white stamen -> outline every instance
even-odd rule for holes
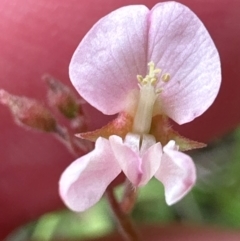
[[[138,104],[134,119],[132,132],[140,134],[145,134],[149,133],[151,126],[153,111],[154,105],[156,100],[158,96],[162,91],[162,88],[156,88],[156,87],[158,80],[157,76],[160,72],[161,74],[161,69],[155,69],[155,65],[152,61],[148,64],[149,68],[149,72],[144,79],[141,75],[137,75],[137,77],[139,84],[140,92]],[[162,75],[161,80],[164,82],[168,82],[170,79],[170,74],[166,73]]]

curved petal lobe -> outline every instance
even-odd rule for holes
[[[183,153],[176,150],[175,141],[170,141],[163,149],[164,154],[163,154],[160,167],[154,176],[163,183],[165,190],[165,196],[167,204],[171,205],[175,203],[185,196],[190,190],[194,184],[196,180],[196,173],[195,166],[191,158],[187,155]]]
[[[116,136],[112,136],[109,138],[114,154],[127,178],[136,186],[142,186],[146,184],[153,176],[159,168],[162,154],[162,147],[160,143],[156,143],[154,137],[150,135],[143,135],[140,148],[140,135],[136,134],[129,133],[125,138],[124,143],[120,137]]]
[[[110,146],[109,141],[101,137],[97,139],[95,149],[91,152],[73,162],[63,173],[60,179],[59,185],[60,193],[61,197],[67,206],[74,211],[83,211],[94,205],[102,196],[107,187],[110,183],[121,171],[117,161],[114,156]]]
[[[124,143],[123,142],[122,138],[114,135],[109,137],[109,140],[116,159],[117,159],[120,166],[122,170],[129,180],[136,186],[140,184],[142,177],[143,173],[141,168],[142,160],[140,156],[139,155],[139,151],[137,151],[137,147],[130,147]],[[140,139],[137,139],[138,143],[140,142]]]
[[[139,185],[143,186],[144,185],[148,183],[148,182],[154,175],[159,168],[161,162],[162,152],[162,147],[160,143],[158,142],[152,146],[143,154],[142,161],[142,169],[143,173],[141,182]]]
[[[221,72],[219,54],[208,32],[203,24],[195,14],[188,8],[180,3],[172,2],[158,3],[150,12],[150,18],[148,60],[152,60],[158,68],[162,69],[162,73],[170,73],[170,80],[166,83],[160,81],[159,87],[164,88],[158,99],[160,105],[161,111],[179,124],[183,124],[191,121],[195,118],[199,116],[208,109],[215,99],[219,91],[221,80]]]
[[[126,100],[131,90],[138,88],[136,74],[145,74],[146,69],[147,29],[147,13],[150,11],[144,6],[138,5],[119,8],[98,21],[87,34],[77,48],[72,58],[69,71],[71,80],[73,84],[78,91],[80,95],[96,108],[105,114],[114,114],[126,109],[126,105],[131,105]]]

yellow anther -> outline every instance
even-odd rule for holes
[[[149,84],[149,80],[146,78],[144,78],[142,82],[143,85],[147,84],[148,82]]]
[[[150,80],[152,85],[155,85],[157,81],[157,78],[155,77]]]
[[[157,81],[157,73],[158,75],[161,71],[161,69],[155,69],[155,65],[152,61],[148,63],[149,68],[149,72],[148,73],[145,77],[144,79],[141,75],[137,75],[137,78],[140,84],[144,85],[148,84],[148,83],[152,85],[156,85]]]
[[[143,81],[143,77],[141,75],[137,75],[137,78],[140,83],[144,82]]]
[[[162,81],[167,82],[170,80],[170,74],[168,73],[166,73],[162,75]]]

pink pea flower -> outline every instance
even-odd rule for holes
[[[193,12],[184,5],[174,2],[158,3],[152,10],[142,5],[129,6],[118,9],[98,21],[86,35],[73,55],[70,65],[70,77],[73,84],[81,96],[93,106],[108,116],[119,113],[118,118],[101,129],[95,131],[79,135],[84,138],[96,140],[95,150],[73,162],[63,173],[60,180],[60,195],[67,206],[74,211],[83,211],[95,204],[102,196],[108,186],[122,171],[134,186],[143,186],[154,176],[164,184],[167,205],[172,205],[186,195],[195,183],[196,177],[195,165],[190,157],[178,150],[190,149],[201,145],[180,136],[172,130],[166,121],[167,116],[180,125],[191,121],[207,110],[216,97],[220,87],[221,79],[221,73],[219,55],[213,42],[203,24]]]

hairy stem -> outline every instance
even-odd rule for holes
[[[126,214],[130,213],[134,207],[137,197],[137,188],[133,186],[133,185],[127,178],[124,184],[124,190],[122,199],[120,203],[121,210]]]
[[[108,188],[106,192],[107,197],[110,205],[115,216],[117,220],[119,225],[120,231],[125,241],[140,241],[142,240],[133,223],[129,216],[125,213],[122,210],[119,203],[117,201],[112,188]]]

